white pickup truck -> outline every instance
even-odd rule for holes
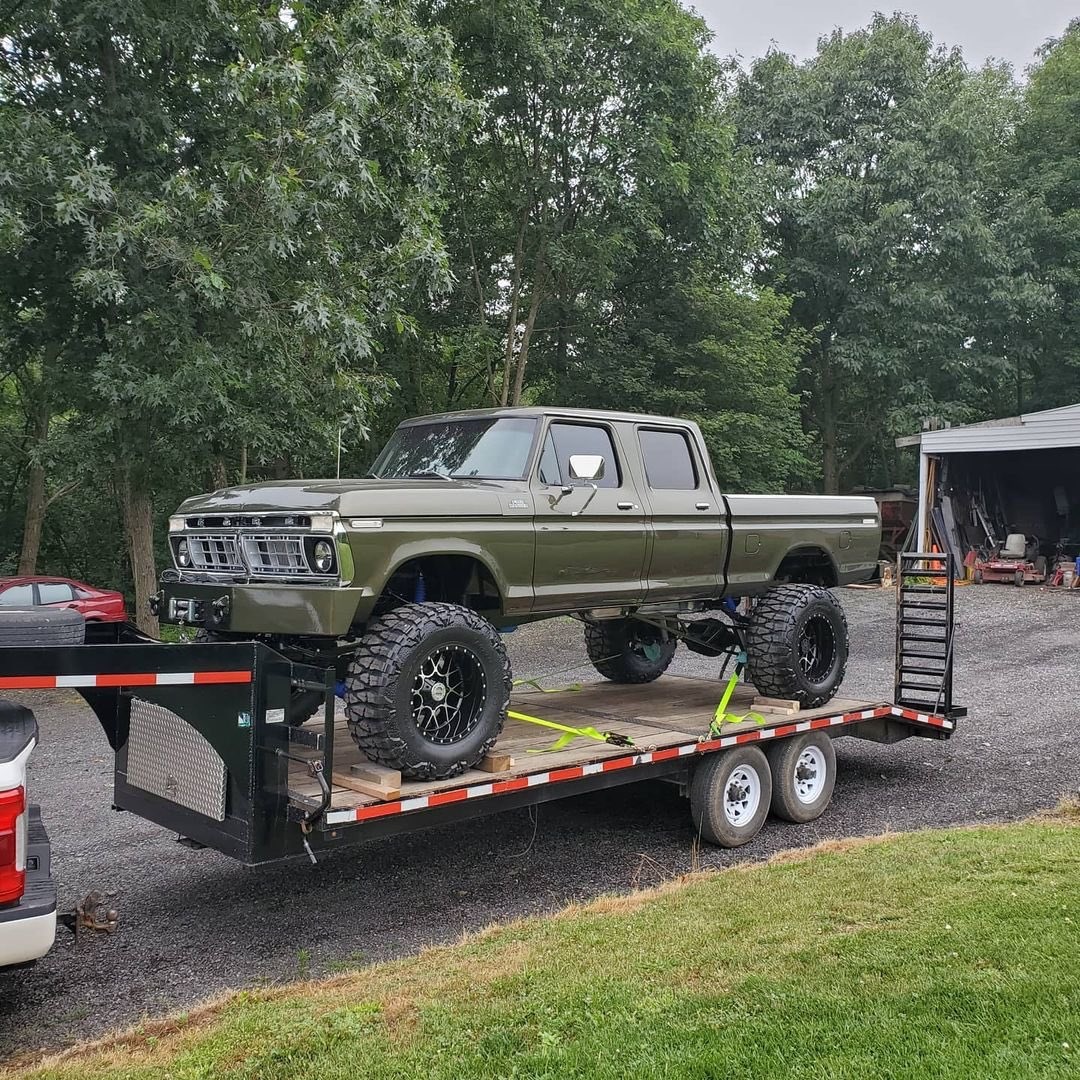
[[[26,773],[27,762],[37,743],[38,730],[35,717],[29,709],[7,701],[0,701],[0,967],[34,961],[48,952],[54,942],[56,927],[56,889],[50,873],[50,843],[42,822],[39,807],[28,803]]]
[[[56,929],[57,890],[51,875],[51,849],[38,806],[28,802],[27,764],[38,742],[38,723],[30,709],[10,701],[0,700],[0,967],[29,963],[45,955],[53,945]],[[57,635],[52,623],[82,623],[67,612],[51,615],[38,612],[8,610],[0,618],[0,646],[20,644],[51,644]]]

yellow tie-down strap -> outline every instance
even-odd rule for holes
[[[734,672],[729,679],[722,697],[715,710],[713,719],[710,725],[709,737],[718,737],[724,725],[738,723],[750,720],[764,725],[765,719],[761,714],[754,712],[749,712],[741,716],[727,713],[727,708],[745,665],[745,661],[741,655]]]
[[[631,747],[635,744],[628,736],[613,732],[602,732],[593,727],[573,727],[508,709],[507,715],[509,718],[559,731],[563,733],[550,747],[538,750],[528,750],[529,753],[541,753],[557,751],[563,749],[577,738],[588,738],[611,745],[622,747]]]

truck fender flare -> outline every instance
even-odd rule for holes
[[[479,546],[466,543],[450,546],[442,546],[436,551],[428,549],[410,550],[408,545],[403,549],[404,553],[393,562],[380,592],[384,591],[388,583],[406,564],[429,558],[436,558],[448,556],[454,556],[470,558],[485,568],[491,576],[504,600],[507,595],[507,585],[504,575]]]
[[[812,543],[796,542],[784,552],[773,572],[774,582],[779,569],[788,558],[802,553],[820,555],[824,555],[838,584],[840,580],[839,566],[832,553],[827,549]]]

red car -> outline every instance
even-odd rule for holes
[[[59,608],[71,608],[80,612],[87,621],[122,622],[128,620],[123,594],[114,591],[98,589],[76,580],[41,576],[23,576],[19,577],[0,578],[0,608],[9,607],[49,606]]]

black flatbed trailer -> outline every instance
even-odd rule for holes
[[[727,720],[717,730],[713,719],[726,684],[718,680],[665,676],[647,685],[599,683],[551,693],[524,688],[512,698],[511,712],[614,735],[617,745],[584,735],[553,751],[553,732],[521,718],[509,720],[486,765],[446,781],[375,782],[363,778],[365,760],[352,742],[335,700],[335,671],[291,662],[262,642],[159,644],[128,625],[89,625],[85,645],[0,649],[0,690],[77,689],[96,714],[114,752],[114,805],[175,831],[193,845],[210,847],[250,865],[329,849],[646,779],[674,780],[690,795],[695,822],[708,840],[733,846],[750,840],[766,817],[774,784],[785,784],[786,800],[772,799],[772,809],[794,820],[812,820],[828,806],[834,774],[831,740],[848,735],[888,744],[912,736],[942,740],[951,737],[964,710],[952,704],[952,570],[925,570],[928,555],[903,556],[897,596],[897,693],[892,702],[836,698],[816,710],[755,699],[753,687],[739,683],[726,707]],[[923,675],[910,673],[904,656],[914,618]],[[309,702],[313,691],[323,697],[316,717],[296,715],[298,699]]]

